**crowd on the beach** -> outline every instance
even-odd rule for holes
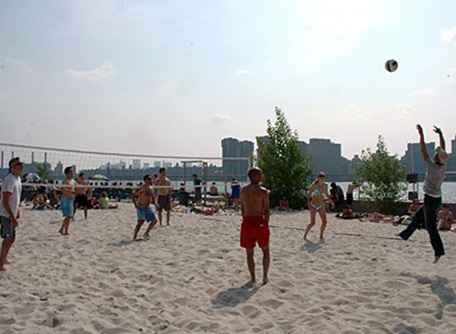
[[[337,217],[344,219],[359,219],[363,221],[391,223],[396,225],[407,222],[407,228],[398,235],[405,241],[418,229],[425,228],[429,234],[431,244],[434,250],[435,264],[445,253],[439,231],[452,230],[455,220],[452,211],[446,206],[442,206],[442,197],[441,186],[445,176],[448,155],[445,150],[445,141],[441,129],[434,127],[434,131],[439,135],[440,144],[433,157],[429,156],[424,138],[423,130],[419,124],[417,128],[420,139],[421,154],[427,170],[423,189],[425,194],[423,203],[414,200],[409,207],[407,215],[398,219],[378,212],[363,214],[353,212],[353,192],[360,186],[354,182],[348,187],[346,197],[340,186],[333,182],[328,188],[325,172],[321,172],[307,190],[308,207],[310,214],[310,222],[305,229],[304,238],[305,242],[311,242],[308,238],[310,231],[316,223],[317,216],[321,218],[320,234],[320,242],[325,242],[325,233],[327,226],[327,209],[338,212]],[[250,183],[243,187],[236,180],[232,181],[230,201],[234,208],[240,208],[242,219],[240,234],[240,246],[246,250],[246,257],[252,285],[256,281],[255,272],[254,249],[257,244],[263,252],[263,283],[267,284],[270,259],[269,242],[269,224],[270,214],[269,191],[262,186],[263,173],[261,169],[254,167],[248,173]],[[133,234],[133,240],[137,240],[139,232],[145,223],[149,223],[142,239],[148,239],[151,231],[157,224],[169,226],[174,201],[185,206],[191,202],[195,210],[203,198],[203,188],[205,195],[217,197],[219,193],[216,184],[212,183],[207,192],[207,187],[197,175],[193,175],[194,192],[190,195],[185,188],[185,184],[181,184],[178,190],[174,192],[170,179],[166,176],[166,168],[161,168],[158,175],[145,175],[142,184],[130,194],[137,216],[137,221]],[[67,167],[64,171],[65,179],[60,187],[49,194],[42,187],[30,198],[34,209],[59,208],[63,214],[63,221],[58,233],[68,236],[70,225],[77,209],[82,209],[87,220],[88,208],[115,209],[118,205],[110,202],[108,193],[103,190],[99,196],[92,195],[98,190],[93,189],[85,179],[83,174],[79,174],[75,181],[73,167]],[[20,217],[19,207],[21,200],[22,188],[21,179],[23,164],[18,157],[9,161],[10,173],[2,183],[0,207],[1,236],[3,240],[0,258],[0,270],[4,270],[8,263],[7,256],[15,239],[17,222]],[[198,212],[206,213],[204,208]]]

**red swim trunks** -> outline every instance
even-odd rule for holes
[[[250,217],[243,217],[243,221],[241,226],[240,241],[240,246],[243,248],[254,248],[257,242],[260,248],[267,248],[269,245],[269,238],[270,234],[268,225],[265,218],[261,216],[252,216]]]

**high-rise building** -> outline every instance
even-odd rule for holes
[[[401,159],[401,163],[406,169],[407,173],[416,173],[421,175],[425,173],[425,167],[421,152],[420,143],[407,143],[407,149],[404,156]],[[427,150],[431,158],[434,154],[435,150],[435,143],[426,143]]]
[[[250,168],[253,157],[254,151],[254,143],[250,141],[245,140],[240,142],[240,158],[244,158],[243,159],[239,161],[240,169],[240,174],[239,178],[244,180],[247,176],[248,169]]]
[[[59,161],[56,165],[55,169],[54,170],[57,175],[63,175],[63,165],[61,161]]]
[[[298,146],[302,154],[308,157],[310,161],[313,175],[317,175],[320,171],[324,171],[329,176],[342,179],[345,176],[350,175],[350,161],[341,155],[341,145],[330,141],[329,139],[310,138],[309,144],[303,141],[298,141]],[[269,143],[269,136],[264,136],[262,137],[257,137],[257,143],[258,145],[257,156],[259,160],[261,157],[261,146]]]
[[[138,170],[141,169],[142,161],[139,159],[133,159],[132,162],[132,169]]]
[[[235,138],[224,138],[222,141],[222,157],[229,159],[224,159],[222,164],[223,166],[223,172],[226,179],[235,178],[242,180],[246,179],[248,169],[250,165],[249,163],[251,158],[253,157],[254,149],[254,143],[249,141],[240,141]]]

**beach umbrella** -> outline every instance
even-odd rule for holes
[[[90,176],[90,180],[99,181],[109,181],[109,178],[101,174],[96,174],[91,177]]]

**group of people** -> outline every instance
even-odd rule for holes
[[[255,283],[256,279],[254,255],[254,249],[257,243],[263,253],[263,284],[267,284],[270,260],[269,242],[270,238],[269,223],[270,217],[269,190],[265,189],[261,183],[263,176],[262,171],[255,167],[249,170],[248,175],[250,183],[240,190],[239,202],[241,210],[242,220],[240,232],[240,246],[246,250],[246,257],[247,265],[250,275],[250,283]],[[434,264],[445,254],[443,243],[440,237],[437,223],[442,201],[441,185],[444,180],[448,156],[445,150],[445,141],[441,130],[435,127],[434,131],[439,135],[440,145],[432,159],[428,154],[424,138],[423,129],[418,125],[420,140],[421,153],[427,169],[424,187],[424,205],[414,207],[411,223],[399,235],[402,239],[407,240],[419,226],[424,226],[428,232],[435,255]],[[137,239],[139,232],[145,221],[149,223],[143,238],[147,239],[151,230],[157,223],[162,221],[162,210],[167,211],[167,224],[168,226],[171,208],[171,182],[166,176],[166,170],[162,168],[159,176],[154,178],[148,175],[144,176],[144,184],[133,193],[133,201],[137,215],[137,223],[134,231],[133,240]],[[0,209],[1,235],[3,240],[0,257],[0,270],[4,270],[8,263],[7,255],[15,239],[15,231],[20,214],[19,208],[21,189],[22,162],[17,157],[9,162],[10,173],[3,182]],[[310,224],[305,228],[304,239],[308,241],[308,234],[316,222],[317,213],[321,218],[320,241],[324,241],[324,235],[327,224],[326,208],[328,204],[334,204],[325,181],[326,177],[324,173],[320,173],[308,190],[308,205],[310,212]],[[66,168],[65,173],[65,180],[62,189],[62,195],[61,206],[64,217],[60,233],[66,235],[74,212],[73,203],[84,204],[86,199],[82,197],[87,193],[88,188],[83,186],[82,180],[74,181],[72,168]],[[439,215],[445,222],[454,219],[445,206]],[[153,204],[157,206],[159,217],[158,220],[152,208]]]

